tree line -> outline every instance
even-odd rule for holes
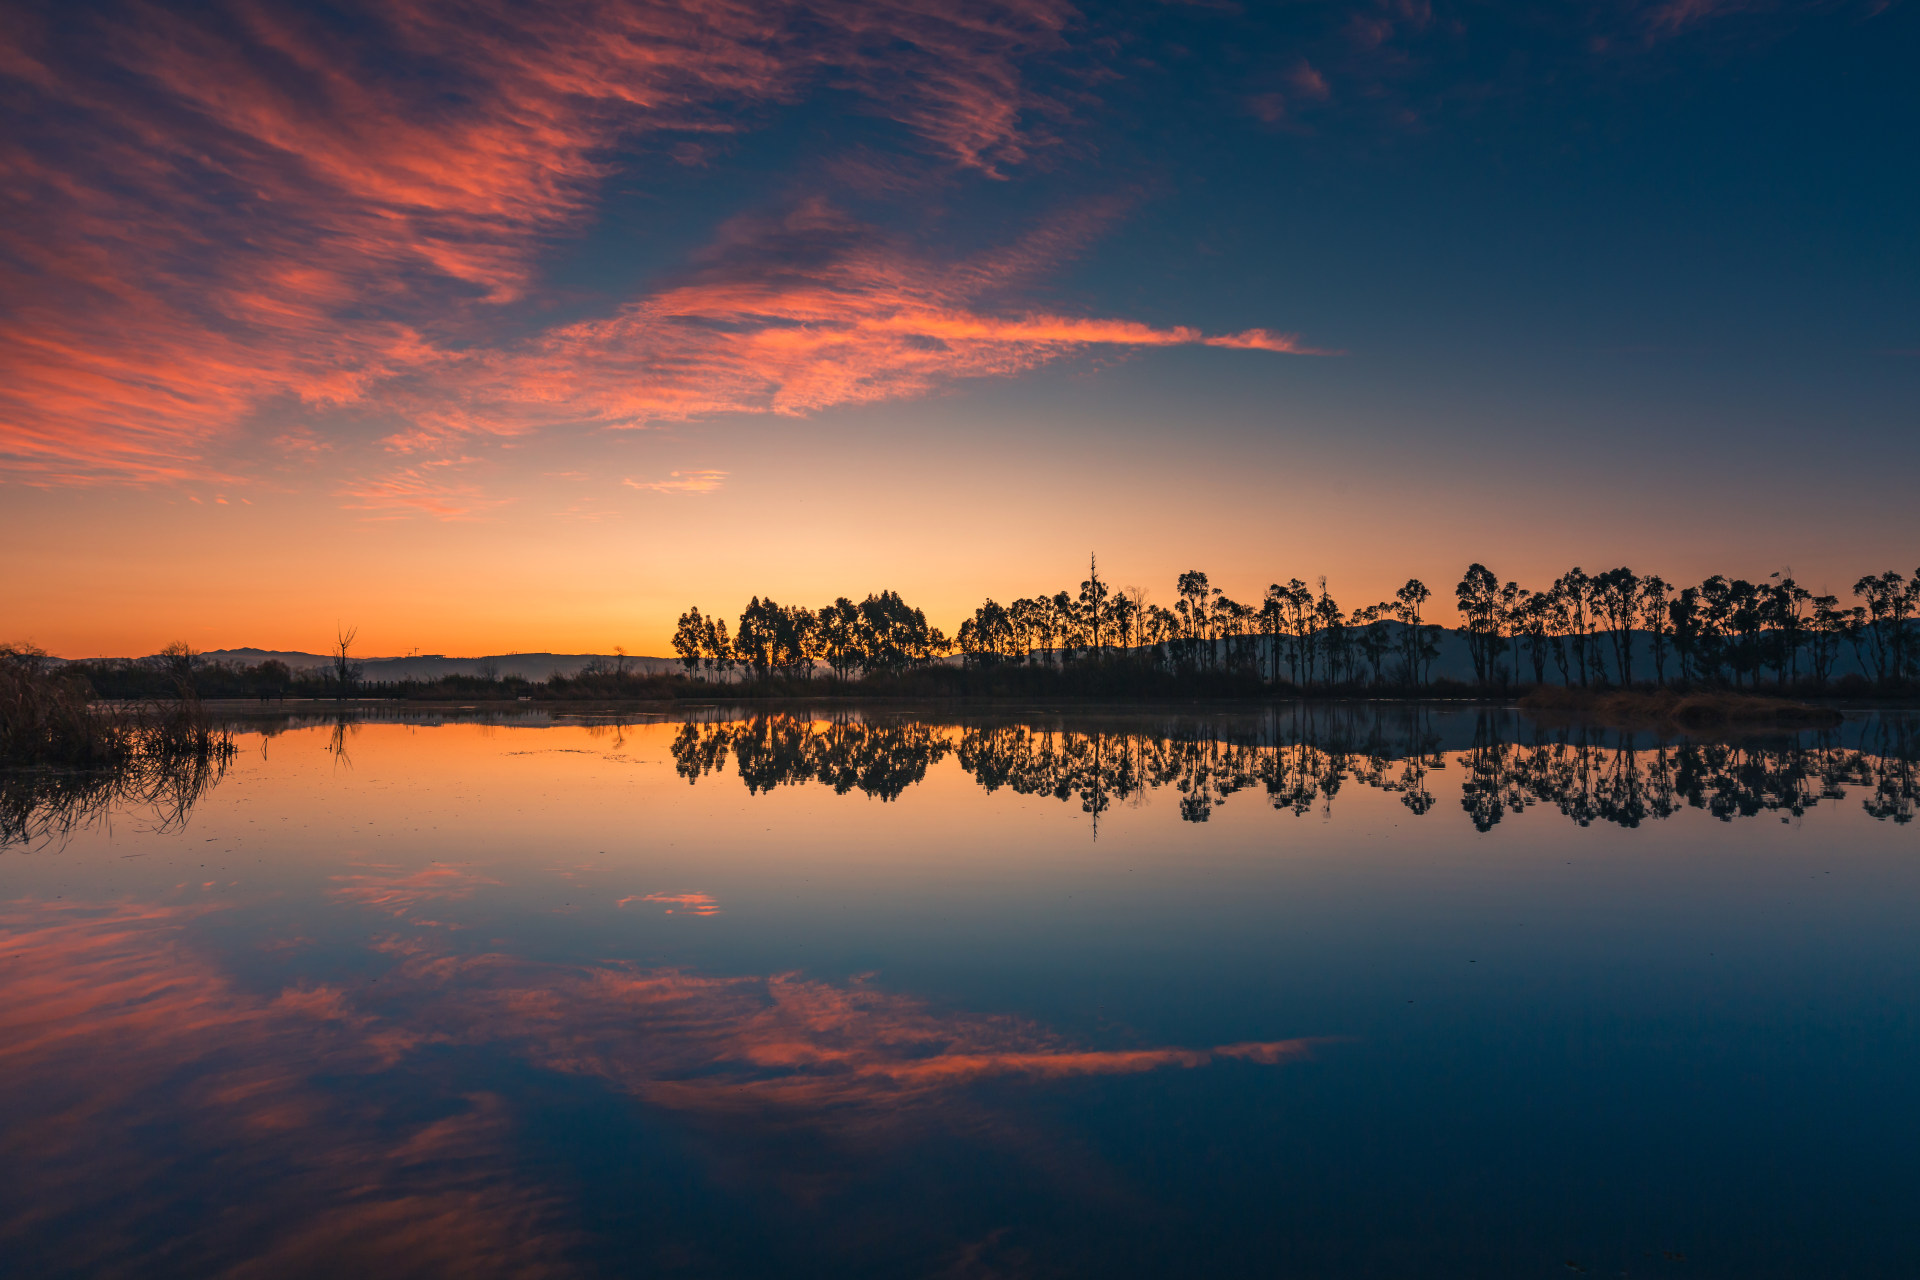
[[[989,598],[962,622],[951,641],[895,592],[883,591],[856,604],[844,596],[817,611],[754,597],[731,634],[725,619],[691,608],[679,618],[672,645],[688,677],[725,680],[774,676],[809,679],[822,664],[838,679],[914,670],[956,653],[966,668],[1039,667],[1058,670],[1086,663],[1128,663],[1170,675],[1221,674],[1294,688],[1417,688],[1430,685],[1446,628],[1429,617],[1433,591],[1411,578],[1388,599],[1345,611],[1321,576],[1312,587],[1298,578],[1270,585],[1256,603],[1234,600],[1198,569],[1177,576],[1171,608],[1154,602],[1137,586],[1117,590],[1099,576],[1096,559],[1078,588],[1001,603]],[[1890,689],[1920,677],[1920,569],[1910,578],[1892,570],[1856,580],[1851,602],[1812,592],[1778,573],[1759,583],[1717,575],[1681,588],[1623,567],[1590,575],[1577,566],[1542,588],[1525,587],[1475,562],[1455,585],[1454,600],[1476,686],[1558,683],[1569,686],[1827,686],[1844,651],[1872,681]]]
[[[883,673],[894,674],[929,665],[952,650],[952,644],[940,630],[929,625],[923,610],[907,605],[897,592],[881,591],[856,604],[844,596],[816,611],[800,606],[780,606],[771,598],[754,597],[738,619],[738,628],[731,635],[724,617],[706,616],[695,606],[679,617],[671,645],[687,674],[730,679],[736,670],[755,677],[778,675],[808,679],[822,663],[839,679]]]
[[[1850,649],[1861,669],[1883,686],[1903,684],[1920,675],[1920,649],[1913,616],[1920,611],[1920,569],[1910,579],[1895,571],[1859,577],[1851,590],[1858,604],[1844,605],[1836,595],[1815,595],[1788,576],[1774,575],[1759,583],[1717,575],[1677,591],[1657,574],[1643,577],[1624,567],[1589,576],[1576,566],[1543,591],[1529,591],[1474,563],[1455,590],[1478,682],[1503,683],[1508,677],[1500,661],[1510,652],[1518,676],[1523,660],[1530,666],[1534,683],[1546,683],[1550,666],[1565,684],[1668,685],[1670,676],[1681,684],[1759,685],[1770,673],[1774,685],[1828,684],[1843,646]]]

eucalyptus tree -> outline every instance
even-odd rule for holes
[[[1589,683],[1588,643],[1591,629],[1592,581],[1580,567],[1576,566],[1554,583],[1554,590],[1565,606],[1568,632],[1572,643],[1573,661],[1583,687]]]
[[[1286,632],[1284,607],[1285,589],[1278,584],[1270,584],[1263,596],[1258,611],[1258,626],[1266,645],[1269,678],[1277,683],[1281,678],[1281,645]]]
[[[1208,628],[1210,617],[1210,601],[1221,592],[1210,586],[1207,575],[1194,569],[1178,576],[1176,583],[1177,600],[1174,609],[1182,624],[1183,637],[1187,642],[1187,663],[1192,664],[1202,661],[1202,644],[1211,639]]]
[[[1023,663],[1030,663],[1034,649],[1041,638],[1043,627],[1041,615],[1044,611],[1039,601],[1029,598],[1019,598],[1008,607],[1009,621],[1018,639]]]
[[[1009,660],[1016,655],[1018,643],[1011,617],[1006,609],[990,598],[981,609],[981,628],[987,651],[995,656],[995,660]]]
[[[763,678],[770,673],[779,652],[779,608],[770,598],[764,602],[756,594],[742,613],[732,647],[757,678]]]
[[[1524,642],[1534,673],[1534,683],[1539,686],[1546,682],[1545,665],[1557,637],[1552,630],[1553,596],[1551,592],[1538,592],[1522,589],[1511,611],[1519,638]],[[1565,678],[1565,667],[1563,655],[1559,665]]]
[[[858,606],[845,596],[840,596],[832,603],[817,610],[815,631],[823,658],[837,679],[845,681],[860,661],[859,625],[860,615]]]
[[[922,610],[909,606],[897,592],[884,591],[867,596],[858,607],[860,624],[859,633],[863,670],[893,673],[924,665],[951,647],[946,637],[936,628],[929,626]]]
[[[1143,626],[1144,642],[1152,647],[1156,663],[1171,669],[1175,662],[1174,649],[1181,633],[1181,621],[1174,611],[1155,603],[1148,605]]]
[[[1572,630],[1571,616],[1565,595],[1556,581],[1554,586],[1536,595],[1535,602],[1540,614],[1555,665],[1561,676],[1563,685],[1570,687],[1572,683],[1572,672],[1569,662],[1569,637]]]
[[[1286,586],[1281,601],[1286,626],[1291,636],[1291,651],[1289,657],[1295,683],[1303,686],[1312,682],[1319,627],[1318,615],[1315,611],[1313,593],[1299,578],[1292,578]]]
[[[1422,683],[1422,663],[1431,660],[1434,644],[1426,632],[1421,613],[1422,607],[1431,596],[1430,590],[1419,580],[1410,578],[1395,594],[1396,611],[1402,624],[1402,652],[1410,682],[1417,686]]]
[[[1705,621],[1701,589],[1691,586],[1682,589],[1668,605],[1672,643],[1679,662],[1680,679],[1683,684],[1690,684],[1700,678]]]
[[[1043,595],[1021,603],[1027,606],[1032,635],[1037,642],[1043,661],[1050,665],[1054,663],[1056,655],[1055,639],[1059,632],[1060,622],[1057,610],[1052,599]]]
[[[687,676],[691,677],[699,670],[707,625],[704,617],[698,607],[693,607],[680,615],[672,641],[672,646]]]
[[[1849,611],[1839,607],[1838,598],[1832,594],[1812,597],[1812,612],[1808,627],[1809,655],[1814,683],[1823,685],[1828,681],[1841,644],[1849,629]]]
[[[814,665],[822,653],[816,615],[809,609],[799,606],[789,606],[778,610],[773,619],[776,643],[776,665],[788,675],[812,679]]]
[[[1729,583],[1728,596],[1730,607],[1725,626],[1735,639],[1729,647],[1730,666],[1734,675],[1734,683],[1739,686],[1741,674],[1746,674],[1750,683],[1756,683],[1763,656],[1759,641],[1765,626],[1764,596],[1760,588],[1742,578]]]
[[[1129,649],[1135,646],[1135,631],[1141,613],[1137,589],[1126,589],[1113,594],[1105,607],[1107,634],[1120,649]]]
[[[1376,686],[1384,683],[1383,664],[1386,656],[1393,649],[1393,639],[1383,622],[1392,617],[1394,605],[1383,602],[1355,610],[1349,621],[1355,629],[1356,642],[1371,668],[1372,681]]]
[[[1806,607],[1812,596],[1789,576],[1763,588],[1762,622],[1770,634],[1769,655],[1776,672],[1776,684],[1784,686],[1791,681],[1797,682],[1799,653],[1807,638]]]
[[[703,660],[707,669],[718,674],[722,681],[729,681],[736,662],[736,653],[724,618],[716,617],[707,620],[702,640]]]
[[[1082,623],[1074,596],[1063,589],[1046,598],[1047,607],[1052,617],[1056,635],[1055,656],[1058,664],[1063,666],[1075,659],[1081,643]]]
[[[1896,571],[1889,570],[1879,575],[1864,575],[1853,586],[1853,594],[1861,599],[1866,613],[1865,639],[1876,679],[1887,684],[1905,677],[1910,665],[1909,618],[1920,604],[1920,570],[1916,570],[1914,581],[1910,582]]]
[[[962,655],[964,667],[974,667],[992,665],[992,652],[982,634],[978,609],[974,617],[963,619],[956,633],[956,644]]]
[[[1853,654],[1856,665],[1864,672],[1868,669],[1869,661],[1865,647],[1868,640],[1869,614],[1867,606],[1855,606],[1843,611],[1843,635]]]
[[[1148,619],[1149,600],[1147,590],[1136,585],[1125,587],[1119,595],[1124,604],[1116,603],[1116,618],[1124,616],[1129,620],[1130,630],[1129,646],[1138,649],[1146,645],[1145,630]]]
[[[1327,684],[1331,686],[1338,681],[1341,668],[1346,664],[1349,653],[1346,619],[1334,598],[1330,595],[1325,575],[1318,578],[1319,595],[1312,604],[1321,646],[1323,650]]]
[[[1502,646],[1500,585],[1497,576],[1483,565],[1476,562],[1471,564],[1456,587],[1456,604],[1465,624],[1464,629],[1477,682],[1483,685],[1492,683],[1494,663]]]
[[[1236,670],[1250,670],[1260,673],[1260,655],[1254,646],[1254,637],[1260,634],[1260,611],[1250,604],[1244,604],[1224,596],[1213,602],[1213,628],[1224,636],[1227,644],[1227,665]]]
[[[1628,568],[1620,567],[1597,575],[1591,581],[1591,600],[1596,628],[1603,625],[1611,641],[1619,683],[1624,688],[1632,685],[1633,630],[1640,611],[1641,579]]]
[[[1513,679],[1517,681],[1519,677],[1521,643],[1526,629],[1526,604],[1532,593],[1513,581],[1507,581],[1500,590],[1497,622],[1502,648],[1513,655]],[[1495,680],[1504,685],[1507,680],[1506,668],[1495,664]]]
[[[1907,615],[1920,614],[1920,566],[1916,568],[1905,589],[1900,635],[1900,662],[1896,668],[1896,677],[1920,679],[1920,636],[1915,636],[1915,626],[1905,621]]]
[[[1099,579],[1097,571],[1097,556],[1090,555],[1089,577],[1081,583],[1075,605],[1077,614],[1082,620],[1089,639],[1089,646],[1097,655],[1102,647],[1102,625],[1107,619],[1107,609],[1110,592],[1110,587]]]
[[[1014,631],[1008,610],[990,598],[970,618],[963,621],[956,636],[958,645],[969,666],[993,666],[1012,657],[1015,644]]]
[[[1733,657],[1730,651],[1731,621],[1736,605],[1732,583],[1722,575],[1714,575],[1702,582],[1698,592],[1696,675],[1709,680],[1718,678],[1720,667]]]
[[[1665,667],[1669,645],[1672,635],[1668,608],[1669,586],[1659,575],[1649,575],[1642,581],[1640,595],[1639,626],[1647,633],[1649,656],[1654,665],[1656,686],[1665,686]]]

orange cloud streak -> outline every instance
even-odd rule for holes
[[[954,379],[1014,375],[1091,347],[1216,346],[1321,355],[1292,336],[1259,329],[1212,337],[1190,327],[1159,328],[1133,321],[1031,313],[1009,317],[984,312],[976,300],[997,286],[1007,266],[991,259],[977,270],[918,259],[816,201],[777,221],[742,220],[727,228],[693,277],[603,318],[560,327],[518,349],[481,354],[455,376],[471,397],[471,416],[456,427],[473,431],[520,431],[547,416],[630,426],[728,412],[800,415],[826,408],[920,395]]]

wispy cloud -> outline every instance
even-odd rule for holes
[[[667,479],[655,481],[641,481],[629,478],[623,480],[622,484],[635,489],[671,493],[685,492],[694,493],[712,492],[721,488],[729,473],[721,470],[696,470],[692,471],[671,471]]]
[[[345,507],[390,515],[423,514],[450,520],[470,518],[505,504],[506,499],[487,493],[478,483],[449,476],[448,469],[472,463],[472,457],[430,461],[382,475],[351,482],[337,491]]]
[[[540,255],[587,218],[616,144],[641,135],[727,134],[822,83],[852,91],[872,113],[898,121],[922,150],[960,167],[1001,175],[1033,145],[1020,61],[1055,46],[1072,10],[1057,0],[987,0],[954,6],[845,0],[737,5],[707,0],[567,0],[530,7],[497,0],[399,0],[332,13],[238,0],[185,13],[130,3],[58,18],[22,18],[10,32],[0,74],[30,127],[0,131],[5,213],[0,228],[0,463],[15,474],[60,483],[91,476],[166,480],[207,473],[209,452],[277,400],[317,407],[386,403],[394,382],[444,368],[450,353],[494,345],[538,288]]]
[[[339,887],[331,891],[332,898],[402,918],[417,924],[436,924],[419,918],[419,909],[430,904],[469,900],[480,886],[497,886],[500,882],[484,876],[463,865],[436,863],[413,871],[387,866],[370,866],[361,871],[330,877]]]
[[[527,421],[559,416],[627,427],[729,412],[801,415],[832,407],[917,396],[956,379],[1011,376],[1090,349],[1207,345],[1299,354],[1326,354],[1289,335],[1258,329],[1210,336],[1195,328],[1037,312],[1006,314],[982,310],[975,300],[997,285],[1003,266],[971,269],[922,258],[888,242],[882,233],[814,200],[777,219],[741,220],[727,227],[691,277],[605,317],[558,328],[517,349],[486,352],[452,374],[471,397],[474,423],[518,429]]]
[[[622,907],[635,902],[662,904],[669,915],[677,910],[685,914],[708,916],[720,913],[720,905],[711,895],[701,892],[677,893],[656,892],[643,895],[628,896],[617,901],[615,906]]]

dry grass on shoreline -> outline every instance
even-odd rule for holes
[[[102,706],[84,680],[63,675],[33,649],[0,648],[0,765],[51,766],[88,769],[113,769],[154,762],[223,760],[233,753],[230,733],[214,727],[190,689],[183,688],[176,698],[148,700],[130,705]]]

